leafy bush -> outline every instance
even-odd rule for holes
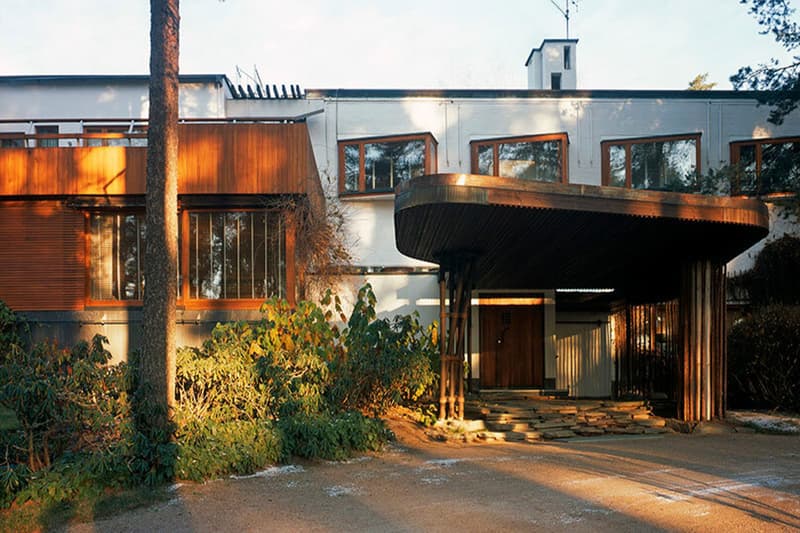
[[[800,238],[785,235],[780,238],[767,243],[756,258],[753,268],[732,280],[734,284],[738,284],[745,288],[749,296],[750,303],[757,306],[775,304],[800,305],[800,280],[797,275],[800,271]]]
[[[249,421],[235,420],[221,423],[210,421],[204,422],[195,421],[181,428],[177,437],[179,444],[176,473],[179,478],[198,481],[227,474],[243,474],[250,473],[268,464],[273,464],[284,460],[287,455],[283,437],[270,421],[264,420]]]
[[[376,318],[375,307],[376,299],[371,286],[365,285],[360,291],[346,330],[343,334],[346,356],[338,360],[334,367],[334,382],[331,392],[332,404],[348,409],[356,409],[379,414],[400,403],[418,400],[437,380],[431,364],[438,354],[435,327],[423,328],[420,323],[418,314],[398,316],[391,320]]]
[[[39,343],[28,350],[16,349],[0,368],[0,402],[14,411],[21,427],[25,443],[24,454],[14,457],[16,462],[26,462],[32,472],[51,465],[54,458],[68,449],[76,451],[93,451],[105,449],[120,439],[121,426],[130,412],[127,400],[128,374],[125,364],[107,366],[111,356],[104,346],[108,339],[98,335],[89,342],[81,342],[71,349],[63,349],[53,344]]]
[[[800,306],[773,305],[758,309],[751,315],[734,324],[729,333],[729,385],[731,398],[748,400],[755,406],[788,409],[800,412],[800,324]]]
[[[279,426],[284,433],[289,453],[301,457],[334,460],[341,460],[350,456],[355,452],[377,450],[388,440],[391,434],[385,427],[381,420],[366,417],[355,410],[334,415],[326,414],[299,414],[279,421]]]
[[[23,345],[22,333],[28,330],[28,326],[26,321],[11,310],[4,302],[0,300],[0,363],[7,361],[12,357],[12,351],[21,349]]]

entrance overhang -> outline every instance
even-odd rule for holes
[[[769,215],[766,206],[758,200],[570,184],[530,182],[514,179],[465,174],[438,174],[414,178],[396,189],[395,210],[396,245],[402,253],[415,258],[440,264],[451,254],[469,252],[475,256],[474,286],[481,289],[542,287],[559,288],[614,287],[619,294],[638,299],[655,300],[678,296],[681,265],[688,259],[705,258],[725,263],[767,235],[769,227]]]
[[[412,179],[395,189],[395,231],[397,248],[408,256],[440,264],[441,375],[439,417],[463,417],[463,366],[465,349],[469,354],[470,299],[472,289],[581,288],[614,288],[617,295],[630,301],[655,302],[678,297],[681,347],[677,415],[690,422],[724,417],[726,392],[725,263],[768,235],[769,215],[765,205],[757,200],[569,184],[542,183],[467,174],[435,174]]]

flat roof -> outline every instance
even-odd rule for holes
[[[454,257],[471,256],[475,258],[475,289],[615,288],[622,294],[644,301],[657,301],[677,296],[682,265],[691,259],[711,259],[727,262],[767,235],[769,227],[768,211],[764,203],[752,199],[708,196],[571,184],[544,183],[466,174],[434,174],[413,179],[398,186],[395,199],[395,232],[397,248],[410,257],[445,265]]]
[[[0,76],[0,84],[53,83],[144,83],[149,81],[149,75],[145,74],[122,74],[120,75],[22,75]],[[222,83],[226,76],[223,74],[180,74],[179,81],[183,83]]]
[[[543,98],[558,99],[579,98],[610,99],[679,99],[702,100],[734,99],[743,100],[758,100],[780,93],[767,91],[753,91],[715,90],[703,91],[681,90],[635,90],[613,89],[591,90],[558,90],[496,89],[341,89],[306,89],[307,98],[432,98],[494,99],[499,98],[520,99]]]

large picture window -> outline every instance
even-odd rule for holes
[[[567,182],[567,149],[568,139],[566,133],[471,141],[472,173],[544,182]]]
[[[421,134],[391,137],[384,137],[343,141],[339,142],[340,176],[340,190],[343,194],[356,193],[391,193],[397,185],[412,178],[436,172],[436,142],[431,134]]]
[[[91,213],[89,217],[90,233],[90,254],[89,295],[91,300],[100,301],[131,301],[142,300],[144,285],[144,242],[145,232],[144,213]]]
[[[235,299],[264,299],[272,296],[286,297],[286,252],[284,215],[281,211],[255,210],[251,211],[206,211],[189,213],[188,246],[188,298],[206,300]]]
[[[666,190],[691,190],[696,183],[696,178],[700,170],[700,133],[662,137],[603,141],[602,146],[603,168],[602,181],[603,185],[639,189]]]
[[[736,183],[732,183],[731,194],[740,194],[759,195],[795,191],[800,181],[800,138],[777,138],[775,139],[751,140],[731,143],[731,162],[739,167],[742,171],[741,177]]]

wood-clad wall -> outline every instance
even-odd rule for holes
[[[317,177],[306,124],[227,124],[180,124],[179,129],[180,140],[179,163],[179,194],[302,194],[307,192],[309,179]],[[0,196],[59,195],[117,195],[144,194],[146,147],[103,146],[89,147],[0,148]]]
[[[82,309],[84,304],[86,272],[84,253],[84,218],[81,212],[67,208],[59,201],[39,201],[35,202],[8,202],[0,205],[0,278],[0,294],[7,305],[16,310],[73,310]]]
[[[680,324],[683,347],[680,381],[682,393],[679,398],[679,415],[686,421],[703,421],[724,417],[726,407],[727,369],[726,338],[725,265],[711,260],[697,260],[687,264],[683,267],[680,301]]]

